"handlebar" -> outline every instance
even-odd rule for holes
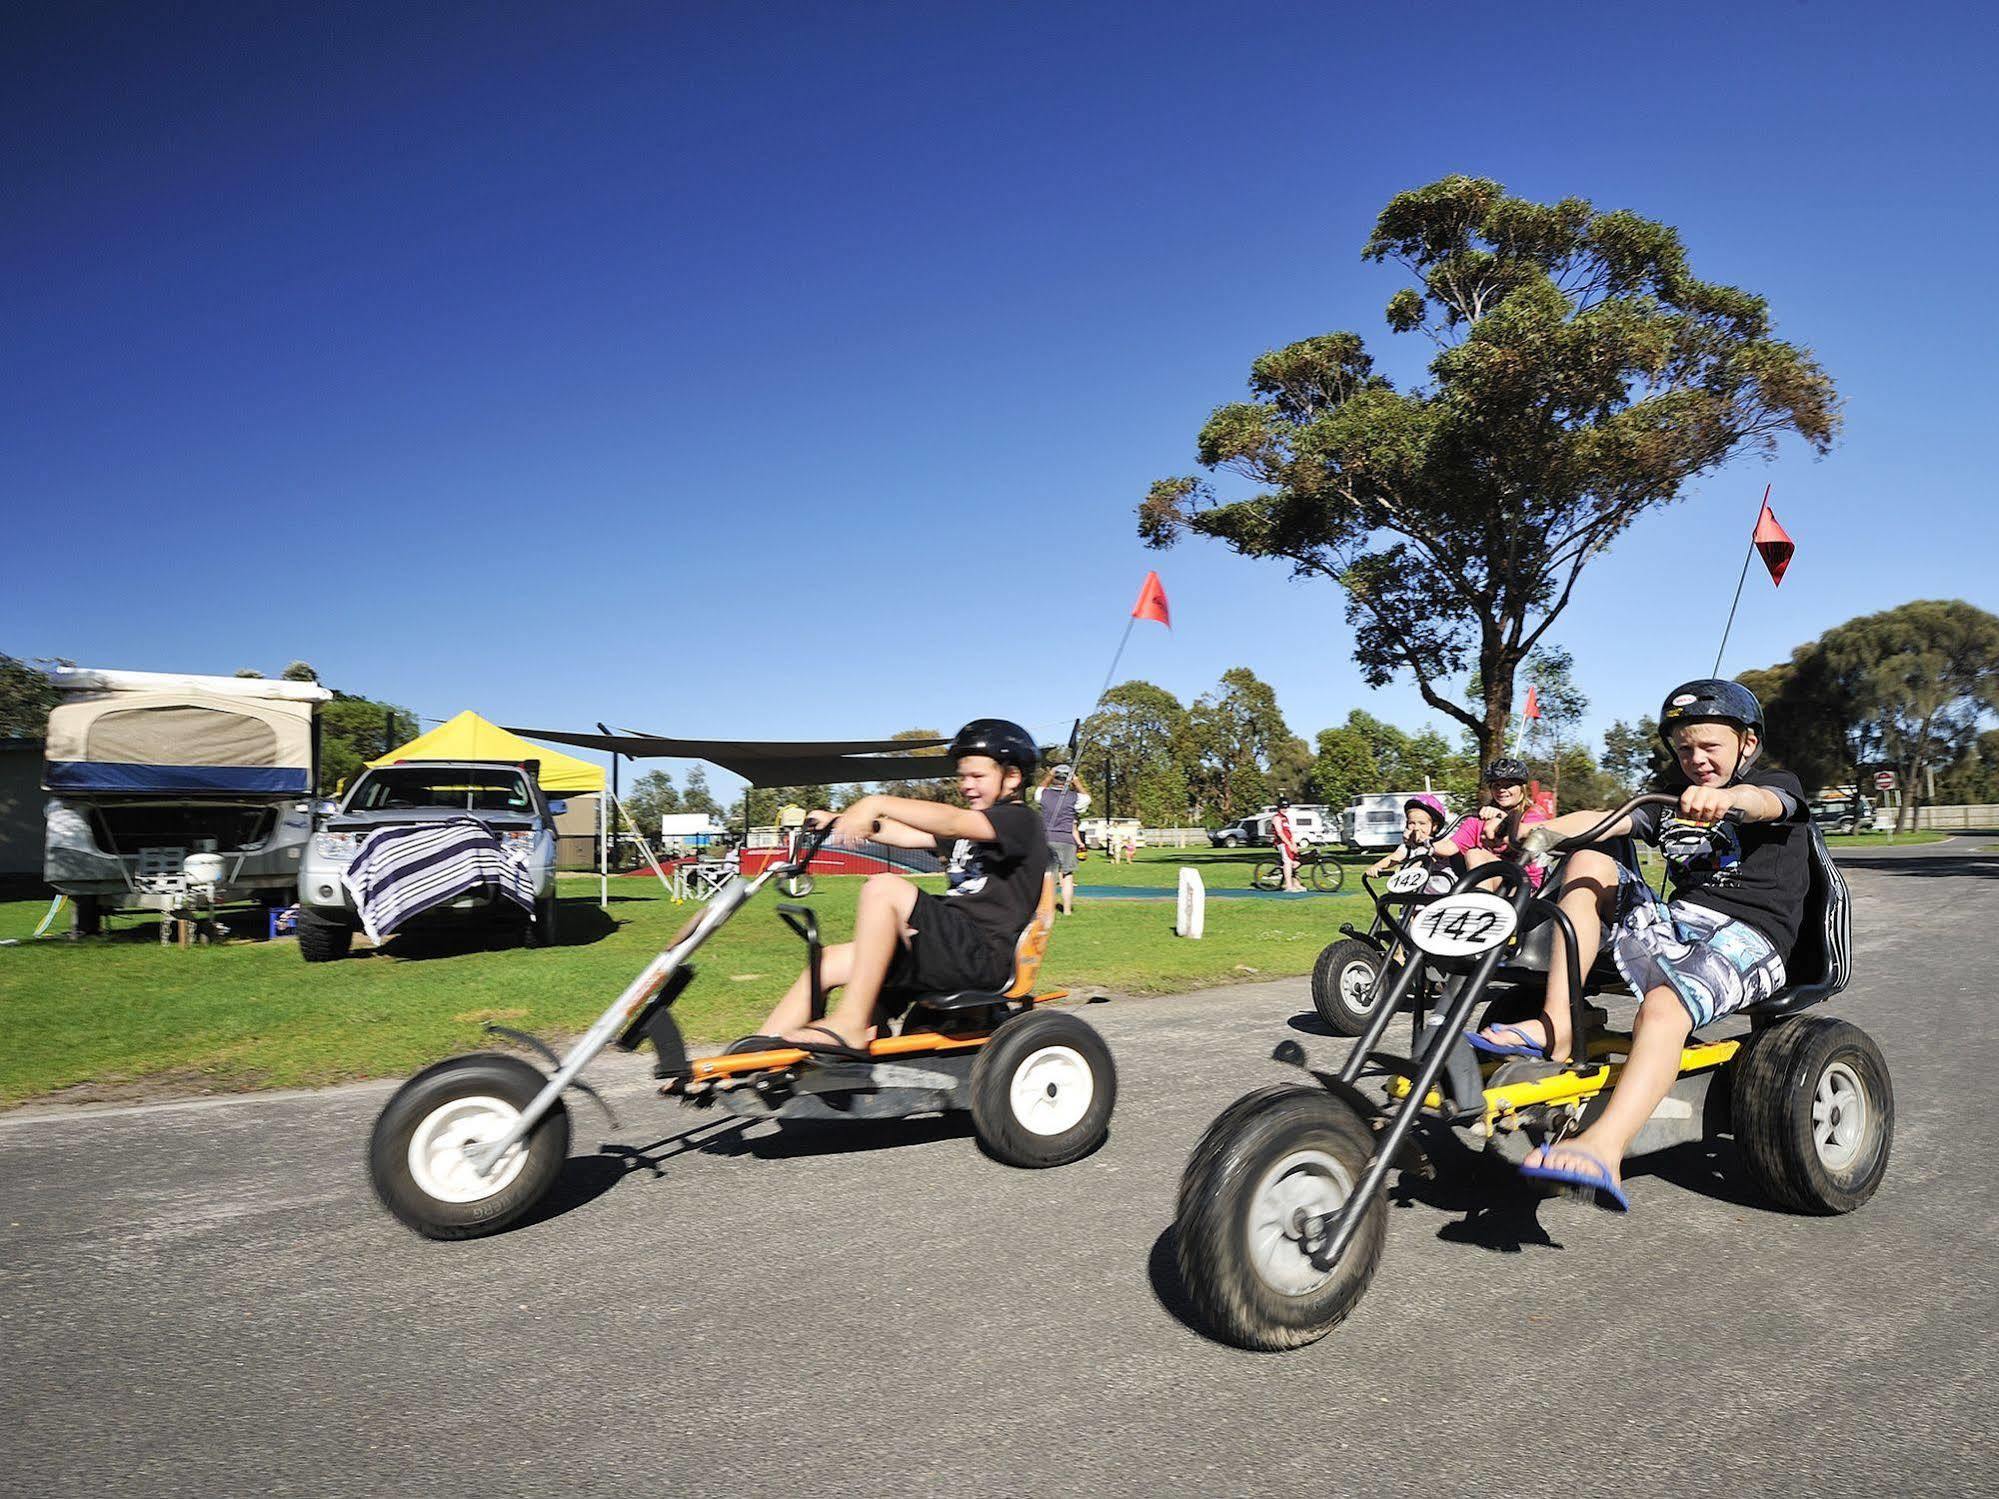
[[[1648,805],[1678,807],[1680,799],[1677,795],[1658,793],[1645,793],[1633,797],[1618,809],[1608,813],[1595,825],[1583,833],[1564,839],[1549,841],[1545,848],[1535,849],[1531,842],[1539,829],[1529,828],[1522,836],[1523,848],[1530,853],[1568,853],[1597,842],[1608,835],[1610,829],[1640,808]],[[1740,809],[1732,808],[1722,817],[1721,822],[1741,822],[1743,814]]]
[[[831,835],[833,825],[831,821],[819,827],[801,827],[793,858],[780,864],[773,864],[772,869],[780,878],[788,878],[804,873],[812,858],[820,851]]]

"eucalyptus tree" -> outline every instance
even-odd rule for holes
[[[1823,453],[1840,427],[1835,385],[1806,349],[1778,339],[1762,296],[1694,277],[1678,232],[1666,225],[1570,197],[1548,205],[1511,196],[1491,180],[1454,175],[1391,199],[1363,250],[1364,260],[1400,264],[1414,277],[1386,306],[1389,328],[1433,342],[1427,382],[1399,391],[1379,372],[1360,334],[1336,331],[1303,339],[1252,361],[1249,400],[1218,407],[1197,436],[1198,463],[1256,486],[1246,498],[1223,498],[1203,476],[1156,480],[1139,507],[1139,533],[1158,548],[1190,532],[1342,587],[1363,678],[1373,687],[1407,672],[1430,705],[1466,726],[1487,756],[1506,740],[1517,668],[1568,604],[1586,567],[1643,513],[1679,498],[1688,482],[1743,453],[1769,449],[1788,431]],[[1452,693],[1473,672],[1481,695],[1462,703]]]

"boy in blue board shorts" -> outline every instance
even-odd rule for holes
[[[1785,965],[1797,938],[1809,881],[1809,813],[1800,783],[1787,772],[1754,768],[1765,722],[1756,697],[1737,682],[1700,678],[1670,693],[1659,715],[1660,733],[1677,760],[1679,808],[1642,807],[1607,831],[1606,839],[1630,835],[1664,846],[1673,877],[1674,899],[1662,905],[1639,876],[1599,849],[1578,850],[1565,863],[1559,902],[1576,930],[1580,968],[1587,973],[1599,949],[1606,921],[1619,971],[1640,999],[1628,1060],[1602,1114],[1577,1137],[1531,1151],[1521,1171],[1618,1210],[1628,1208],[1619,1170],[1624,1153],[1677,1079],[1681,1049],[1692,1031],[1768,997],[1785,984]],[[1492,1025],[1470,1039],[1486,1053],[1567,1060],[1572,1048],[1565,953],[1556,945],[1542,1014],[1517,1025]],[[1604,817],[1601,811],[1578,811],[1547,821],[1524,836],[1530,852],[1587,831]],[[1678,821],[1713,825],[1712,836],[1687,842],[1664,837]]]

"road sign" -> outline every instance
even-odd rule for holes
[[[1874,778],[1874,784],[1877,790],[1886,792],[1895,789],[1896,783],[1896,772],[1883,770],[1876,772]]]

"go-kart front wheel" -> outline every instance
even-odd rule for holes
[[[482,1176],[466,1155],[467,1148],[501,1137],[548,1080],[538,1070],[517,1058],[488,1052],[460,1057],[434,1065],[399,1088],[377,1120],[370,1141],[369,1172],[377,1196],[395,1217],[420,1235],[435,1239],[463,1239],[497,1233],[519,1222],[539,1204],[561,1171],[568,1154],[570,1127],[565,1107],[558,1099],[525,1139]]]
[[[1801,1213],[1838,1214],[1856,1210],[1872,1196],[1885,1175],[1893,1135],[1894,1101],[1886,1063],[1872,1039],[1852,1024],[1822,1015],[1807,1015],[1779,1022],[1751,1036],[1731,1067],[1730,1102],[1734,1134],[1751,1176],[1772,1199]]]
[[[1211,1124],[1182,1174],[1177,1217],[1176,1252],[1183,1285],[1200,1322],[1210,1333],[1229,1343],[1256,1350],[1283,1350],[1318,1340],[1344,1320],[1365,1292],[1379,1261],[1386,1233],[1385,1197],[1358,1204],[1352,1198],[1372,1153],[1374,1137],[1366,1122],[1348,1105],[1320,1088],[1281,1084],[1258,1090],[1237,1101]],[[1357,1231],[1336,1263],[1324,1264],[1321,1252],[1329,1237],[1318,1219],[1341,1210],[1363,1214]]]
[[[1094,1151],[1106,1137],[1117,1091],[1116,1072],[1108,1047],[1094,1028],[1071,1014],[1050,1010],[1019,1015],[1002,1024],[979,1052],[969,1080],[970,1109],[976,1135],[988,1153],[1005,1164],[1031,1169],[1065,1165]]]
[[[1323,1023],[1336,1034],[1355,1038],[1365,1033],[1376,1001],[1382,990],[1381,978],[1385,962],[1381,952],[1366,942],[1348,937],[1328,945],[1317,958],[1312,977],[1312,992],[1315,1009]]]

